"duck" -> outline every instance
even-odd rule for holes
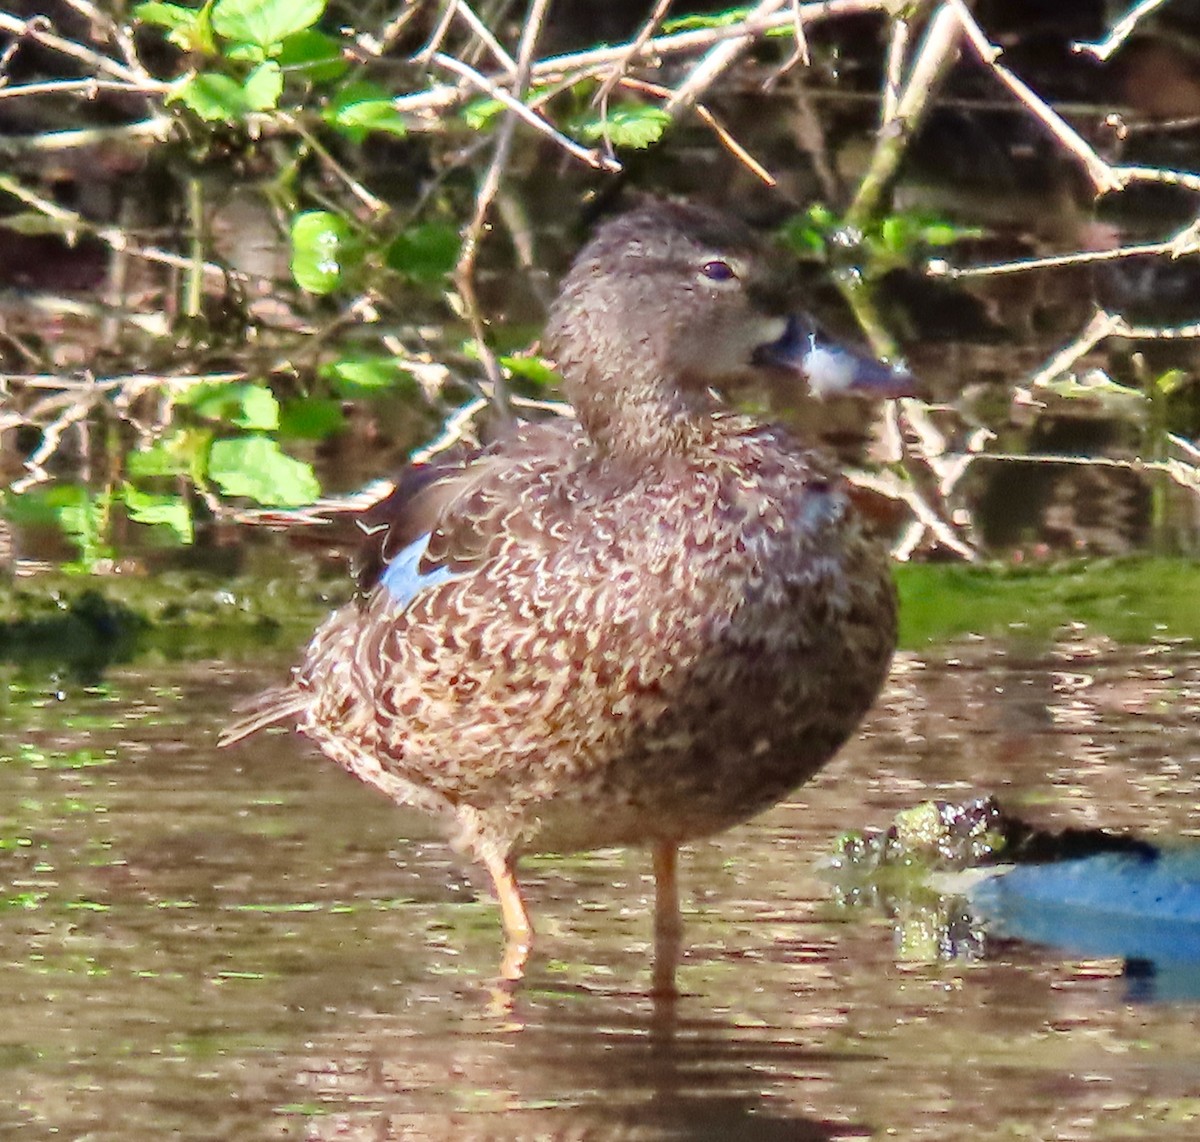
[[[731,215],[697,203],[654,200],[602,221],[562,279],[541,343],[575,415],[524,423],[472,452],[411,467],[362,519],[369,550],[359,569],[358,596],[321,624],[287,683],[262,694],[220,739],[227,746],[278,722],[295,727],[334,762],[399,805],[418,807],[440,821],[452,846],[485,868],[498,899],[504,934],[501,980],[522,978],[534,931],[517,875],[521,856],[633,845],[650,849],[655,883],[653,992],[672,995],[683,945],[677,857],[681,846],[727,830],[779,802],[827,763],[857,728],[883,687],[897,640],[897,599],[887,555],[835,460],[776,425],[736,411],[718,394],[762,372],[786,375],[816,397],[853,393],[883,400],[915,393],[909,370],[832,341],[796,302],[792,261]]]

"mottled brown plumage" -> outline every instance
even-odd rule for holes
[[[802,319],[785,320],[786,273],[740,224],[701,208],[658,204],[607,222],[577,259],[552,310],[544,347],[557,362],[578,418],[526,425],[474,456],[408,474],[396,495],[370,513],[375,554],[364,567],[361,602],[338,611],[319,629],[290,685],[268,694],[230,740],[271,721],[292,719],[330,758],[396,800],[442,816],[456,844],[486,864],[496,880],[511,946],[528,943],[528,924],[512,874],[519,854],[637,843],[654,847],[660,886],[657,983],[669,988],[678,933],[673,854],[678,844],[728,828],[775,803],[822,766],[851,734],[880,690],[896,640],[896,603],[885,554],[861,526],[844,479],[829,462],[779,429],[721,410],[709,388],[754,368],[794,366],[822,389],[873,384],[887,395],[904,389],[908,376],[825,347]]]

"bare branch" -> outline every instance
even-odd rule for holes
[[[1108,36],[1097,42],[1076,42],[1071,45],[1073,52],[1090,55],[1101,62],[1108,60],[1132,33],[1141,19],[1162,5],[1166,0],[1141,0],[1116,23]]]

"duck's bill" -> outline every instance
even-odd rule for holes
[[[775,341],[758,348],[753,359],[757,365],[801,373],[815,396],[824,397],[846,394],[855,394],[880,399],[916,396],[918,389],[916,379],[903,365],[886,363],[841,345],[827,337],[815,324],[804,316],[789,316],[783,335]]]

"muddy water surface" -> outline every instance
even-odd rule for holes
[[[646,854],[618,851],[530,862],[526,878],[540,938],[525,985],[506,1006],[491,987],[500,944],[497,915],[421,818],[392,808],[288,735],[269,735],[236,752],[217,752],[213,736],[238,699],[282,675],[285,666],[147,665],[114,671],[94,690],[13,677],[0,740],[0,1002],[0,1136],[103,1139],[405,1138],[770,1139],[882,1138],[1193,1139],[1200,1135],[1200,1005],[1135,1002],[1120,960],[1087,960],[1011,941],[992,941],[971,958],[941,959],[934,916],[837,907],[816,867],[843,828],[877,825],[918,800],[990,791],[1043,825],[1100,825],[1168,837],[1200,835],[1200,655],[1184,646],[1123,647],[1082,637],[1036,652],[977,642],[899,658],[886,696],[857,742],[791,802],[687,855],[683,867],[688,955],[680,973],[685,996],[671,1009],[648,999],[649,873]]]

